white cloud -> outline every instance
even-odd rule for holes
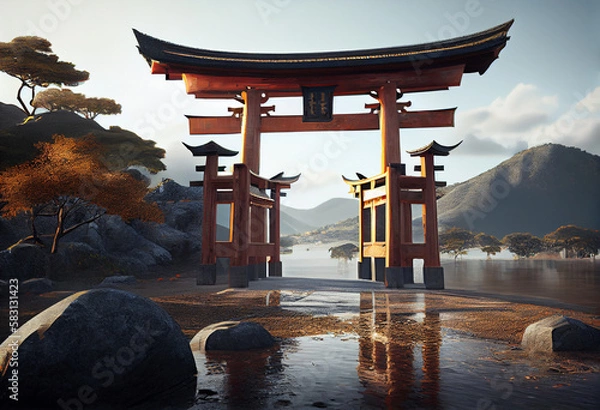
[[[458,115],[459,132],[464,135],[468,135],[481,141],[488,140],[508,149],[525,145],[532,146],[550,142],[576,146],[600,155],[600,87],[591,90],[584,95],[573,93],[571,106],[563,113],[556,117],[559,100],[557,95],[544,95],[533,85],[520,83],[504,97],[499,97],[488,106],[477,108]]]
[[[502,144],[514,144],[521,140],[523,135],[531,131],[541,124],[549,122],[552,114],[556,110],[558,103],[558,96],[543,96],[534,85],[520,83],[505,97],[500,97],[494,100],[489,106],[478,108],[459,114],[458,122],[461,133],[476,135],[482,138],[490,139]]]

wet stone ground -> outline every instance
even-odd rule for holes
[[[353,292],[280,292],[276,302],[284,309],[318,316],[325,313],[325,306],[334,302],[333,314],[344,320],[352,320],[356,331],[349,333],[332,333],[291,338],[281,338],[278,347],[265,351],[223,353],[217,352],[196,355],[198,374],[198,394],[192,409],[270,409],[274,408],[405,409],[530,409],[535,408],[572,409],[597,409],[600,405],[600,369],[597,354],[550,356],[529,355],[514,344],[473,337],[466,332],[443,327],[442,322],[456,320],[454,309],[424,309],[428,296],[416,294],[404,301],[400,310],[386,295],[373,292],[354,293]]]

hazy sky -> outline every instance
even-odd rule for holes
[[[166,1],[144,0],[0,0],[0,42],[22,35],[37,35],[49,39],[57,56],[91,73],[89,82],[73,89],[89,96],[113,98],[124,106],[122,115],[98,117],[102,126],[119,125],[155,142],[167,151],[165,177],[172,177],[184,185],[200,176],[193,171],[197,161],[181,144],[181,140],[196,146],[213,139],[227,148],[240,150],[241,136],[189,136],[185,115],[228,115],[226,107],[239,105],[234,101],[197,100],[185,94],[183,81],[165,81],[163,76],[151,75],[147,63],[138,53],[132,28],[171,42],[207,49],[253,52],[293,52],[373,48],[429,42],[474,33],[515,18],[507,46],[485,74],[465,74],[462,85],[447,91],[406,95],[414,110],[458,107],[454,129],[401,130],[401,150],[417,149],[435,139],[444,145],[465,141],[450,157],[438,160],[447,170],[437,178],[453,183],[464,181],[496,165],[522,149],[549,142],[575,146],[600,156],[600,2],[593,0],[453,0],[425,1],[383,0],[172,0]],[[380,171],[380,132],[266,134],[262,136],[261,174],[268,177],[285,170],[287,174],[303,173],[303,178],[293,187],[284,203],[298,208],[314,206],[332,197],[350,197],[340,175],[354,177],[355,171],[372,176]],[[335,99],[335,112],[364,112],[363,103],[374,101],[368,96]],[[17,81],[0,72],[0,102],[16,103]],[[270,99],[269,104],[276,104],[276,114],[301,114],[300,99]],[[413,160],[404,154],[403,159],[412,170]],[[222,163],[240,162],[238,157]]]

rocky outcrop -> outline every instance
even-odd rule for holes
[[[104,280],[96,287],[102,288],[107,287],[111,287],[128,286],[136,284],[137,280],[135,276],[129,275],[115,275],[117,276],[112,276],[104,278]]]
[[[558,315],[554,315],[527,326],[522,339],[522,346],[529,351],[543,352],[564,351],[600,350],[600,330],[595,328],[575,319]]]
[[[49,255],[48,250],[27,243],[13,248],[11,252],[4,251],[0,252],[0,279],[16,278],[23,280],[35,277],[50,277],[57,280],[63,280],[90,271],[102,273],[143,276],[157,266],[163,266],[182,261],[198,256],[201,244],[202,189],[184,187],[168,179],[148,195],[148,200],[157,201],[165,216],[165,223],[147,223],[139,221],[125,222],[118,216],[107,215],[70,233],[62,239],[56,255]],[[24,216],[9,220],[0,218],[0,244],[6,248],[28,234],[28,223]],[[43,218],[35,224],[39,234],[53,232],[54,228],[51,218]]]
[[[177,323],[161,308],[152,301],[124,291],[111,289],[95,289],[74,294],[42,312],[26,323],[0,346],[0,401],[8,399],[11,371],[9,365],[15,341],[18,343],[18,383],[19,403],[23,405],[69,408],[82,408],[92,404],[112,408],[126,407],[138,402],[153,401],[159,395],[175,391],[180,399],[193,398],[196,372],[194,359],[187,340]]]
[[[52,281],[46,278],[33,278],[25,281],[19,284],[19,292],[22,294],[37,294],[37,295],[54,291],[54,285]]]
[[[50,266],[49,267],[50,255],[38,246],[30,244],[21,244],[8,250],[0,251],[0,279],[7,280],[13,278],[18,279],[21,281],[37,277],[46,277],[49,272]]]
[[[215,350],[238,351],[265,348],[271,347],[275,344],[275,340],[271,334],[261,325],[253,322],[248,322],[226,321],[207,326],[197,333],[190,343],[190,345],[193,351],[203,352]]]

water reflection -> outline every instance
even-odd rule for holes
[[[263,408],[268,393],[271,389],[272,381],[268,376],[283,372],[282,353],[278,346],[270,349],[261,349],[242,352],[215,352],[207,351],[205,366],[207,375],[220,374],[225,377],[221,386],[226,390],[219,393],[227,398],[229,408],[233,409],[248,408]]]
[[[361,294],[360,304],[361,312],[359,322],[360,331],[358,376],[365,388],[364,395],[366,403],[375,407],[400,408],[402,404],[413,407],[439,408],[440,374],[440,348],[442,343],[441,326],[439,312],[427,310],[427,295],[415,294],[411,303],[404,304],[409,310],[394,310],[394,306],[403,306],[399,303],[394,304],[392,299],[398,295],[367,292]],[[420,306],[424,316],[413,314],[415,306]],[[423,366],[418,369],[419,361]]]

